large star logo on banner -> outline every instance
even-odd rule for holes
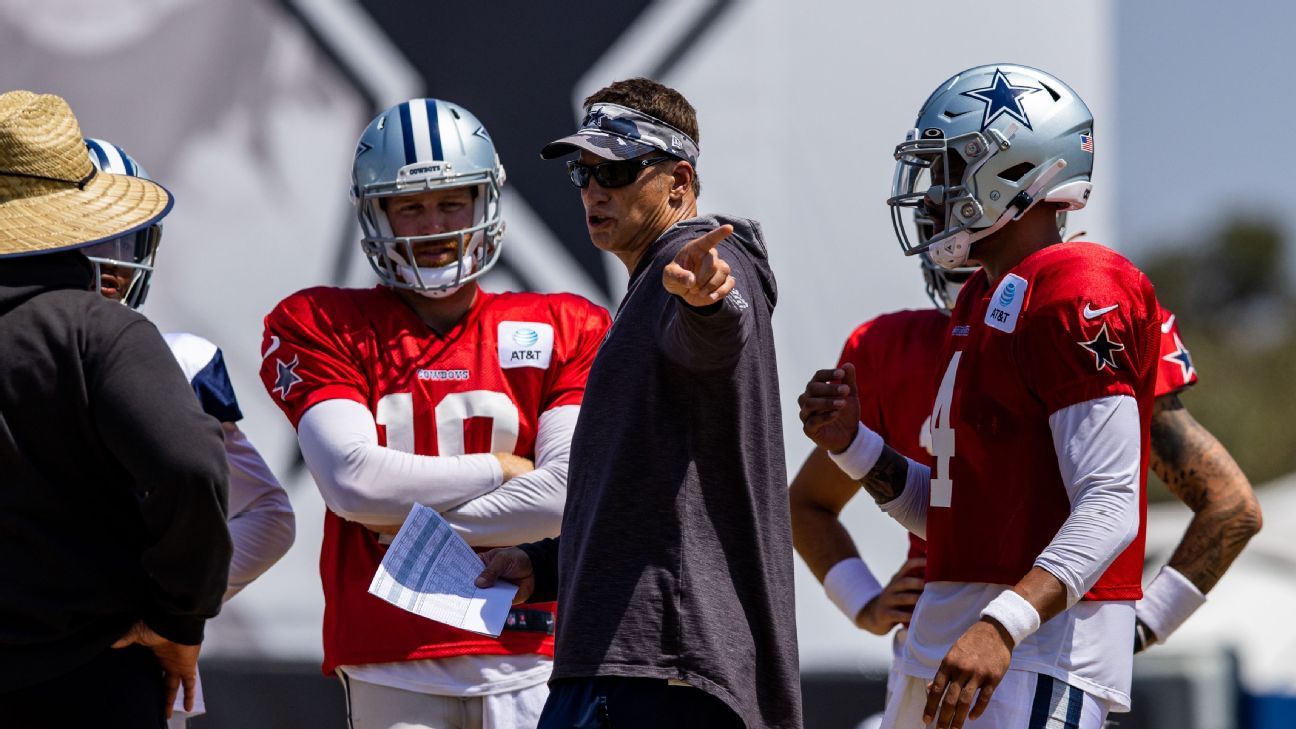
[[[1113,353],[1125,350],[1125,345],[1109,336],[1107,324],[1104,323],[1098,333],[1092,340],[1076,342],[1082,347],[1094,354],[1096,370],[1100,371],[1109,366],[1113,369],[1119,369]]]
[[[1028,129],[1032,129],[1028,116],[1021,104],[1021,97],[1040,91],[1040,87],[1014,86],[1000,69],[996,68],[990,86],[963,92],[961,95],[983,102],[985,107],[981,129],[985,129],[1000,116],[1006,114],[1020,122]]]
[[[1177,332],[1173,334],[1173,339],[1176,349],[1162,357],[1163,360],[1174,363],[1181,367],[1183,379],[1186,383],[1192,379],[1195,371],[1191,356],[1188,350],[1183,344]]]
[[[496,270],[507,273],[522,289],[534,291],[562,290],[610,297],[615,292],[604,254],[589,243],[581,206],[554,166],[538,157],[538,145],[572,131],[575,100],[616,78],[642,76],[674,83],[677,66],[691,67],[689,50],[708,42],[708,34],[721,27],[729,11],[742,5],[734,0],[665,3],[652,0],[624,0],[599,6],[597,12],[557,12],[545,3],[449,3],[378,0],[272,0],[269,5],[287,8],[364,99],[369,112],[353,122],[359,130],[371,114],[412,97],[428,95],[454,100],[490,126],[489,135],[508,171],[510,235],[534,230],[539,240],[536,257],[556,259],[554,266],[526,265],[509,256],[501,257]],[[480,54],[470,63],[447,63],[443,44],[428,42],[427,28],[488,28],[493,48],[505,51]],[[346,285],[354,261],[355,232],[347,226],[336,243],[334,284]],[[596,115],[584,124],[601,123]]]

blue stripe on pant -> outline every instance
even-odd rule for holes
[[[1077,729],[1080,722],[1084,696],[1080,689],[1057,680],[1050,676],[1039,673],[1027,729]]]

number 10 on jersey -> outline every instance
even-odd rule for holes
[[[950,414],[956,376],[962,353],[962,350],[954,353],[940,384],[930,421],[931,427],[932,451],[936,459],[936,466],[932,474],[930,485],[930,507],[950,507],[952,499],[953,483],[950,474],[951,461],[955,453],[955,432],[951,422]]]

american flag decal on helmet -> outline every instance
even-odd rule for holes
[[[1080,144],[1082,151],[1092,154],[1094,153],[1094,148],[1093,137],[1090,135],[1080,134]]]

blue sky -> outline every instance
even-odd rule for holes
[[[1296,87],[1291,74],[1296,62],[1296,5],[1255,0],[1205,1],[1141,0],[1134,2],[1114,2],[1116,111],[1119,199],[1115,215],[1124,247],[1137,258],[1152,247],[1192,242],[1230,216],[1267,216],[1284,224],[1289,240],[1296,239],[1296,226],[1286,211],[1292,208],[1291,177],[1296,167],[1296,145],[1288,138],[1296,113]],[[1288,271],[1296,272],[1289,245]]]

